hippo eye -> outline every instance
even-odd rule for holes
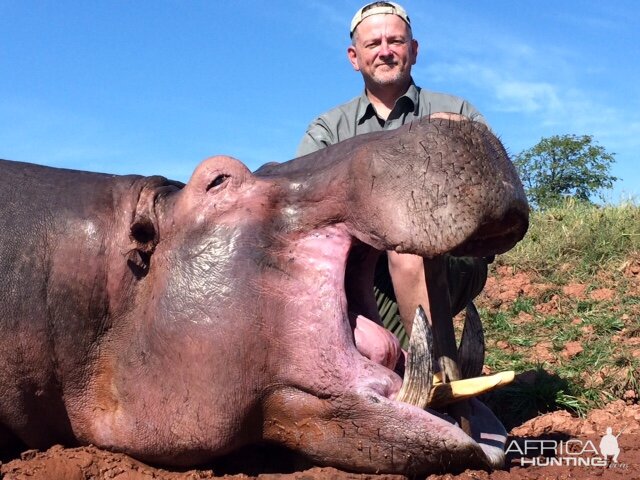
[[[229,175],[224,174],[220,174],[209,184],[206,190],[208,191],[213,188],[218,186],[224,183],[229,176]]]

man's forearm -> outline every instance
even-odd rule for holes
[[[429,298],[427,292],[427,288],[423,260],[420,256],[408,254],[399,254],[390,250],[388,253],[388,260],[389,270],[398,306],[398,310],[403,324],[408,334],[411,334],[413,320],[417,307],[421,304],[425,312],[429,313]]]

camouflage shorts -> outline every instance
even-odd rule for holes
[[[452,314],[455,315],[464,309],[468,302],[477,296],[483,290],[487,277],[487,262],[484,258],[470,257],[457,257],[447,256],[447,268]],[[374,280],[374,292],[379,312],[384,326],[395,334],[405,349],[408,344],[408,338],[400,318],[395,295],[388,268],[387,255],[382,254],[377,264]]]

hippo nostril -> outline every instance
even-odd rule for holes
[[[220,174],[207,186],[206,191],[210,191],[209,190],[218,186],[224,183],[230,176],[225,174]]]
[[[153,224],[149,219],[143,218],[139,218],[131,227],[130,235],[132,239],[141,244],[147,244],[153,241],[156,236],[156,232],[155,228]]]

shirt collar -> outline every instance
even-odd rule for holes
[[[418,108],[419,102],[419,89],[412,80],[410,85],[406,92],[396,100],[393,111],[398,107],[414,112]],[[373,106],[366,94],[366,88],[360,98],[358,105],[357,116],[358,124],[361,124],[372,117],[377,116]]]

